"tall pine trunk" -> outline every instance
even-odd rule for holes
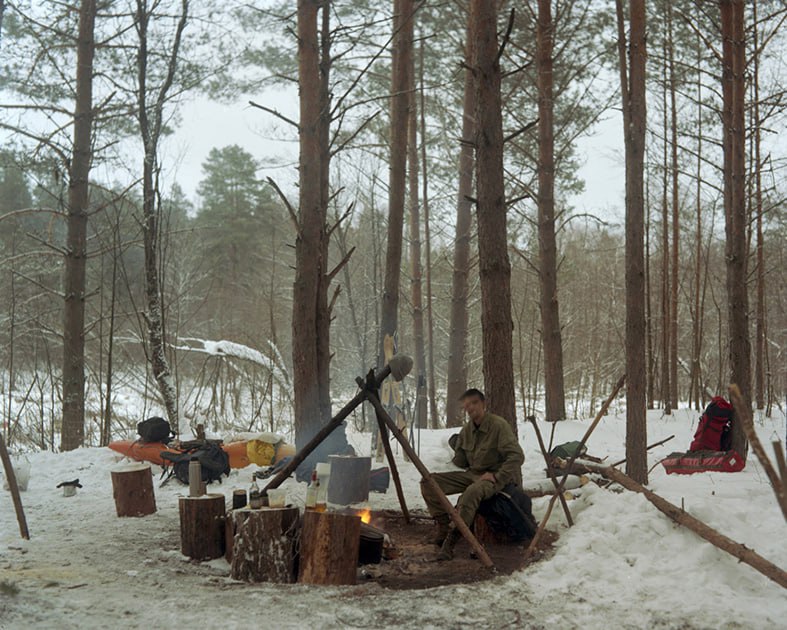
[[[418,428],[427,428],[428,424],[425,338],[424,327],[423,306],[421,250],[419,191],[418,181],[419,169],[417,137],[418,121],[417,95],[415,85],[414,59],[412,54],[409,76],[410,88],[409,92],[410,102],[408,131],[409,199],[409,217],[411,301],[412,307],[415,379],[416,386],[415,416]]]
[[[670,352],[669,357],[670,385],[669,389],[670,403],[670,408],[677,409],[678,403],[678,290],[679,264],[679,223],[678,154],[676,84],[672,19],[672,3],[667,3],[668,37],[668,60],[670,77],[669,82],[670,104],[671,162],[672,245],[671,254],[670,303]]]
[[[760,116],[759,76],[760,60],[757,3],[752,3],[753,55],[752,64],[753,74],[752,78],[753,98],[753,123],[752,128],[754,147],[754,154],[751,158],[754,164],[754,205],[756,216],[756,295],[755,362],[755,403],[757,409],[764,409],[766,405],[765,400],[766,384],[765,380],[766,326],[764,249],[763,232],[763,209]]]
[[[447,372],[446,421],[448,427],[460,427],[465,417],[458,399],[467,388],[467,374],[466,343],[468,331],[468,301],[472,215],[473,172],[475,162],[473,144],[475,133],[476,97],[472,66],[474,58],[475,41],[469,20],[465,46],[465,64],[462,134],[460,146],[455,241],[454,250]]]
[[[428,192],[428,168],[426,150],[426,127],[424,83],[424,40],[422,37],[420,47],[420,71],[419,75],[420,109],[419,107],[421,136],[422,197],[423,209],[425,256],[427,331],[428,335],[427,344],[427,358],[430,428],[436,429],[440,427],[436,398],[436,386],[434,356],[434,332],[432,288],[431,241],[429,197]]]
[[[660,395],[663,409],[665,414],[670,414],[672,409],[670,391],[670,347],[671,327],[670,292],[669,221],[669,180],[668,147],[667,139],[669,130],[668,117],[668,111],[667,64],[663,65],[662,87],[662,133],[663,137],[662,186],[661,240],[662,244],[661,273],[661,313],[662,317],[661,356],[661,380]],[[663,48],[666,57],[666,41]]]
[[[489,410],[509,420],[516,434],[516,417],[513,370],[512,335],[513,327],[510,283],[511,267],[508,255],[507,214],[504,185],[501,86],[496,4],[487,0],[471,0],[470,20],[476,42],[473,67],[476,83],[476,155],[477,213],[480,283],[481,287],[481,319],[483,339],[483,366],[484,382]]]
[[[723,67],[722,78],[723,111],[724,193],[726,240],[726,274],[729,341],[730,381],[739,385],[745,406],[751,409],[751,365],[748,312],[746,241],[747,222],[745,196],[745,117],[744,113],[745,79],[744,0],[720,0]],[[734,423],[732,441],[734,449],[745,458],[747,454],[747,443],[740,423]]]
[[[408,92],[410,86],[409,75],[412,52],[412,22],[413,0],[394,0],[392,79],[391,95],[389,197],[386,259],[381,314],[381,330],[379,350],[379,366],[385,364],[384,349],[386,337],[396,338],[398,330],[398,314],[403,242],[403,228],[406,182],[406,170],[409,115],[408,110],[410,100]]]
[[[538,194],[538,215],[540,307],[544,361],[545,395],[546,399],[545,416],[546,421],[558,421],[566,418],[564,391],[563,358],[557,282],[557,249],[555,229],[554,171],[553,66],[552,52],[554,27],[551,12],[551,0],[538,0],[538,14],[536,48],[536,62],[538,87],[539,137]]]
[[[622,0],[616,0],[619,39],[618,44],[624,124],[626,163],[626,365],[627,390],[626,429],[626,474],[643,484],[647,484],[647,464],[646,449],[647,437],[646,414],[645,339],[644,210],[643,178],[646,122],[645,81],[646,50],[645,45],[646,17],[644,0],[633,0],[629,3],[630,21],[630,46],[628,70],[626,60],[625,27]]]
[[[317,311],[328,306],[320,297],[325,269],[325,222],[322,179],[324,175],[322,160],[321,106],[320,47],[317,20],[322,0],[299,0],[297,24],[300,109],[299,132],[299,211],[295,248],[295,278],[293,290],[292,341],[295,439],[298,449],[307,443],[323,424],[320,384],[321,358],[319,335],[324,334]]]
[[[92,97],[93,60],[95,51],[94,30],[96,11],[95,0],[81,0],[77,52],[76,95],[72,160],[70,164],[67,234],[64,286],[65,291],[63,359],[63,415],[60,450],[72,450],[82,445],[84,438],[84,407],[85,403],[84,344],[87,213],[89,200],[89,175],[91,163],[93,110]]]

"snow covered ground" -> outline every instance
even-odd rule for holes
[[[60,454],[31,453],[32,474],[27,492],[21,493],[32,539],[21,540],[9,492],[0,491],[0,628],[145,628],[149,627],[408,628],[727,628],[784,628],[787,617],[787,593],[775,583],[661,515],[642,495],[605,490],[589,484],[570,505],[576,525],[568,530],[558,509],[553,512],[549,525],[561,533],[553,557],[512,575],[496,577],[488,582],[415,591],[387,591],[372,583],[343,588],[238,583],[228,578],[229,568],[224,559],[198,564],[180,555],[177,499],[186,489],[175,482],[156,489],[157,513],[144,518],[116,518],[109,471],[120,458],[109,449],[95,448]],[[744,471],[736,474],[706,473],[689,476],[666,475],[660,465],[650,475],[651,488],[695,516],[787,570],[786,526],[766,476],[752,454]],[[647,439],[651,443],[675,433],[676,438],[648,454],[652,464],[670,452],[688,448],[698,413],[681,409],[670,418],[651,412]],[[588,442],[589,454],[622,460],[624,454],[625,419],[609,415]],[[421,431],[421,456],[432,471],[450,469],[447,440],[451,430]],[[526,452],[525,479],[543,478],[543,463],[531,426],[522,425],[519,432]],[[399,459],[408,505],[422,508],[415,467]],[[785,417],[758,420],[758,431],[765,444],[778,437],[784,440]],[[580,439],[590,421],[559,423],[554,443]],[[232,489],[248,485],[252,468],[238,472],[211,490],[231,495]],[[372,509],[398,507],[393,486],[386,495],[371,495]],[[64,498],[56,484],[78,477],[84,486],[75,497]],[[302,502],[306,486],[290,480],[285,484],[292,502]],[[351,434],[350,440],[368,454],[369,435]],[[548,499],[535,499],[534,512],[540,520]],[[549,425],[541,428],[548,440]]]

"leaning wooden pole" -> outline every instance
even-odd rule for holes
[[[484,548],[461,518],[451,502],[433,478],[430,472],[420,459],[414,450],[385,410],[376,394],[376,391],[367,391],[367,398],[374,407],[378,415],[385,423],[423,477],[435,494],[461,534],[466,539],[481,562],[490,569],[494,569],[494,564]]]
[[[29,539],[29,533],[23,508],[16,476],[11,461],[3,436],[0,433],[0,454],[11,494],[22,538]]]
[[[597,471],[606,478],[616,482],[627,489],[642,494],[662,512],[676,522],[687,527],[715,546],[727,552],[755,569],[784,588],[787,588],[787,573],[746,546],[732,540],[646,488],[615,468],[599,466]]]
[[[739,387],[735,384],[730,384],[728,389],[734,408],[736,417],[740,422],[746,437],[764,469],[769,479],[785,519],[787,521],[787,495],[784,485],[785,481],[774,468],[765,450],[756,433],[749,408],[744,402]]]
[[[388,462],[400,505],[403,513],[404,519],[407,524],[411,523],[410,515],[407,506],[398,470],[394,458],[388,436],[388,432],[383,418],[377,412],[376,415],[380,432],[380,436],[386,457]]]
[[[575,452],[568,462],[565,472],[551,499],[545,516],[540,523],[538,528],[525,553],[524,560],[529,559],[537,547],[538,542],[543,533],[555,502],[559,496],[562,496],[564,486],[569,476],[571,468],[586,442],[604,415],[622,387],[625,381],[625,374],[620,377],[612,392],[602,405],[590,426],[587,430]]]
[[[536,420],[535,416],[528,416],[527,419],[532,423],[546,467],[546,472],[552,481],[556,491],[556,497],[560,485],[552,468],[541,433]],[[563,492],[559,492],[559,499],[563,508],[569,527],[573,526],[573,520]]]
[[[270,489],[276,488],[284,482],[320,443],[346,419],[353,410],[366,400],[367,392],[363,389],[349,402],[298,452],[294,455],[292,459],[263,489],[263,493]],[[396,380],[402,380],[412,368],[412,359],[405,355],[395,355],[389,362],[377,375],[371,376],[377,389],[389,375],[393,375]]]

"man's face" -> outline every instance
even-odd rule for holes
[[[464,411],[466,412],[469,418],[475,422],[480,422],[485,412],[485,403],[478,395],[471,395],[464,398],[462,402]]]

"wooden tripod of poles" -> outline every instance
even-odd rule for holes
[[[397,380],[402,380],[411,370],[413,362],[411,358],[404,355],[395,355],[377,375],[371,369],[365,380],[358,377],[357,381],[361,389],[356,396],[341,409],[292,459],[264,488],[263,493],[282,484],[320,443],[348,417],[351,412],[366,400],[374,407],[382,435],[386,437],[386,429],[390,431],[439,499],[458,530],[468,542],[483,565],[494,571],[494,564],[484,548],[470,530],[446,495],[433,479],[431,474],[380,402],[378,391],[382,382],[391,374]],[[387,439],[383,439],[383,443],[400,504],[406,521],[410,522],[410,516],[405,500],[395,462]]]

